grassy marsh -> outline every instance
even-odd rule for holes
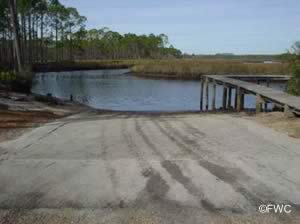
[[[284,75],[289,73],[288,64],[284,63],[275,63],[271,64],[257,63],[245,63],[241,61],[225,60],[210,60],[182,59],[180,60],[145,60],[137,61],[133,67],[132,66],[132,71],[138,75],[153,77],[173,78],[188,79],[197,79],[201,77],[201,75],[264,75],[268,74],[277,75]]]
[[[164,59],[160,60],[156,59],[141,59],[137,60],[82,60],[74,62],[57,63],[41,65],[35,65],[33,71],[55,71],[99,69],[130,68],[133,73],[138,76],[157,78],[184,79],[198,79],[203,75],[259,75],[265,75],[269,74],[276,75],[285,75],[289,73],[289,67],[287,63],[274,63],[270,64],[258,63],[247,63],[241,60],[202,59]]]

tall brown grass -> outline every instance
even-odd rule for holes
[[[208,60],[182,59],[180,60],[144,60],[136,61],[132,67],[132,71],[137,75],[153,77],[175,78],[190,79],[195,79],[199,78],[203,75],[285,75],[289,73],[288,64],[284,63],[275,63],[271,64],[257,63],[245,63],[241,61],[223,60]]]
[[[204,59],[164,59],[160,60],[154,59],[142,59],[138,60],[99,60],[75,61],[75,68],[77,67],[97,69],[106,68],[130,68],[133,73],[137,76],[159,78],[182,79],[198,79],[203,75],[285,75],[289,74],[289,67],[288,63],[274,63],[270,64],[258,63],[248,63],[241,60]]]

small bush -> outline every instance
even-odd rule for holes
[[[288,85],[288,92],[291,94],[295,95],[300,96],[300,64],[295,64],[291,66],[292,68],[292,73],[293,75],[291,79],[289,80]]]
[[[0,71],[0,81],[3,82],[10,82],[16,80],[16,74],[12,71]]]
[[[0,72],[0,79],[1,89],[10,90],[10,91],[26,93],[30,93],[31,88],[32,84],[32,73],[28,71],[26,71],[21,74],[16,74],[14,71],[5,69],[1,69]]]

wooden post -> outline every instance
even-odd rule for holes
[[[209,108],[209,81],[206,77],[205,82],[205,90],[206,102],[206,106],[205,107],[207,112]]]
[[[245,101],[244,103],[245,99],[245,93],[242,89],[241,92],[241,110],[244,110]]]
[[[205,79],[201,78],[201,82],[200,95],[200,111],[204,110],[203,109],[203,93],[204,89],[203,91],[204,87],[204,80]]]
[[[227,100],[227,88],[225,82],[223,85],[223,103],[222,107],[224,107],[221,109],[226,110]]]
[[[237,87],[236,94],[236,99],[237,97],[236,102],[237,100],[236,108],[237,112],[240,112],[242,109],[242,92],[240,87]]]
[[[229,87],[228,90],[228,104],[227,108],[230,109],[232,105],[231,106],[232,96],[232,87]]]
[[[263,100],[261,96],[262,95],[257,94],[256,97],[256,112],[257,114],[262,112],[262,104]]]
[[[212,110],[216,110],[216,83],[217,82],[213,81],[213,85],[212,100]]]
[[[268,110],[268,103],[269,102],[265,101],[264,106],[264,111],[267,112]]]
[[[234,107],[236,111],[237,109],[237,103],[238,96],[237,92],[238,94],[237,88],[239,87],[236,87],[235,94],[235,98]]]

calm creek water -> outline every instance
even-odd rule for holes
[[[83,71],[42,73],[36,74],[32,91],[34,93],[45,95],[49,93],[56,97],[64,99],[70,99],[70,94],[77,101],[98,109],[102,109],[122,111],[198,111],[200,107],[200,81],[165,80],[159,79],[148,79],[136,77],[129,74],[128,70],[103,70]],[[255,97],[250,95],[245,95],[245,108],[255,108]],[[216,100],[217,108],[221,107],[222,103],[222,86],[217,86],[217,96]],[[270,87],[281,90],[285,89],[285,83],[271,83]]]

